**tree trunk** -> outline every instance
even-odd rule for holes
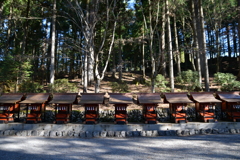
[[[197,48],[192,50],[195,52],[196,56],[196,60],[197,68],[196,66],[198,73],[198,77],[199,75],[198,80],[199,85],[200,89],[202,85],[201,82],[202,84],[202,79],[201,64],[200,54],[199,47],[198,39],[197,36],[198,38],[197,25],[197,20],[196,20],[197,18],[195,13],[194,0],[192,0],[191,3],[192,3],[191,6],[192,21],[193,25],[193,33],[194,43],[194,47]]]
[[[176,19],[176,15],[174,15],[174,32],[175,42],[176,48],[175,53],[177,61],[177,66],[178,74],[182,73],[181,72],[181,60],[179,51],[178,38],[177,28]]]
[[[204,72],[205,87],[205,91],[209,91],[209,74],[208,65],[208,61],[206,53],[206,40],[205,36],[204,21],[203,9],[202,4],[202,0],[200,0],[198,1],[199,5],[199,10],[200,26],[201,32],[200,32],[202,39],[198,41],[202,42],[201,43],[202,51],[204,62],[204,66],[205,74]]]
[[[53,5],[53,10],[52,25],[52,32],[51,47],[51,60],[50,75],[50,83],[52,84],[54,83],[54,79],[55,65],[55,44],[56,34],[55,36],[56,32],[56,0],[54,0]]]
[[[145,46],[144,41],[145,33],[144,35],[145,30],[144,29],[144,25],[143,27],[142,40],[142,68],[143,78],[145,79],[146,78],[145,67]]]
[[[170,19],[169,4],[168,0],[166,0],[166,6],[167,20],[167,24],[168,40],[168,45],[169,61],[169,70],[170,86],[171,92],[174,92],[174,75],[173,60],[172,45],[171,29],[170,23]]]
[[[162,66],[160,72],[165,78],[166,76],[166,67],[165,52],[165,48],[166,50],[165,45],[166,47],[165,42],[165,35],[166,19],[166,9],[163,3],[164,8],[163,6],[162,11],[162,21],[161,25],[162,23],[161,28],[162,28],[161,39],[161,60],[160,60],[162,64]],[[165,1],[162,2],[165,3]]]

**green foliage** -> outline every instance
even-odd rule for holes
[[[240,82],[236,80],[237,78],[237,77],[230,73],[222,73],[218,72],[214,74],[214,82],[215,82],[219,85],[221,86],[221,91],[226,91],[239,90],[240,88]]]
[[[199,90],[200,86],[201,87],[198,81],[199,76],[198,73],[198,72],[190,70],[186,70],[188,71],[184,71],[175,78],[175,82],[178,83],[183,86],[183,88],[189,91]]]
[[[55,84],[49,84],[48,87],[50,92],[53,93],[64,93],[71,92],[75,93],[78,92],[78,88],[76,83],[70,83],[69,84],[68,79],[57,79],[59,80],[55,80],[54,83]]]
[[[163,75],[159,74],[156,76],[156,81],[155,82],[156,88],[157,86],[160,90],[161,88],[161,91],[167,91],[168,89],[167,84],[169,84],[169,80],[168,82]]]
[[[24,81],[23,84],[22,82],[19,88],[19,92],[24,93],[40,93],[44,92],[43,88],[44,88],[41,84],[37,82],[33,82],[29,80],[26,80],[28,81]]]
[[[114,93],[125,93],[129,92],[129,89],[127,83],[123,82],[112,82],[111,85],[113,94]]]

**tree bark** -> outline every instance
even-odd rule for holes
[[[53,3],[53,9],[52,24],[52,31],[51,46],[51,60],[50,75],[50,83],[53,84],[54,82],[55,64],[55,45],[56,41],[55,43],[56,35],[55,36],[56,32],[56,0],[54,0]]]
[[[172,37],[171,33],[170,18],[169,6],[169,2],[170,1],[166,0],[166,6],[167,20],[167,24],[168,40],[168,45],[169,61],[169,70],[170,86],[171,92],[174,92],[174,75],[173,60],[172,45]]]

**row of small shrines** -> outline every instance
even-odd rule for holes
[[[0,121],[6,123],[19,121],[20,105],[26,105],[26,114],[25,123],[36,123],[44,121],[44,114],[46,110],[46,105],[52,105],[55,109],[55,119],[53,123],[66,123],[71,122],[72,105],[77,104],[84,106],[85,110],[84,115],[84,124],[94,124],[98,123],[99,115],[99,105],[106,103],[113,104],[115,108],[114,123],[119,124],[125,124],[129,122],[127,120],[128,116],[127,109],[128,105],[134,103],[133,98],[133,94],[129,93],[88,93],[80,95],[76,93],[62,93],[50,94],[46,93],[18,94],[7,94],[2,94],[0,97]],[[219,92],[215,93],[207,92],[195,92],[193,93],[137,93],[136,96],[137,104],[142,106],[143,110],[143,115],[145,123],[157,123],[158,117],[156,110],[157,106],[162,103],[166,103],[169,104],[169,109],[171,121],[177,123],[187,122],[186,108],[189,103],[193,103],[195,106],[196,116],[199,121],[208,122],[215,122],[216,120],[215,110],[217,104],[221,104],[221,110],[227,115],[227,119],[233,121],[240,121],[240,97],[239,92]]]

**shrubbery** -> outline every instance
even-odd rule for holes
[[[186,70],[188,71],[182,71],[181,74],[180,74],[175,78],[175,82],[180,84],[180,85],[184,86],[183,88],[189,91],[200,90],[201,87],[198,80],[199,78],[198,72],[190,70]]]
[[[48,85],[49,91],[49,92],[54,93],[64,93],[71,92],[75,93],[78,92],[78,88],[76,83],[69,83],[68,79],[58,79],[54,81],[54,84],[50,84]]]
[[[230,73],[222,73],[218,72],[214,74],[214,82],[216,82],[218,86],[219,85],[221,86],[220,90],[223,91],[228,91],[239,90],[240,88],[240,82],[236,80],[237,78],[237,77]]]
[[[126,82],[112,82],[111,85],[113,94],[114,93],[125,93],[129,92],[129,90],[128,86]]]

